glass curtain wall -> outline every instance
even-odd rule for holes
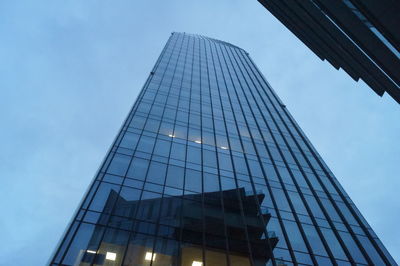
[[[50,265],[180,265],[184,266],[221,265],[375,265],[396,264],[375,234],[306,137],[250,58],[246,51],[231,44],[202,36],[182,33],[173,33],[162,52],[74,217],[51,260]]]

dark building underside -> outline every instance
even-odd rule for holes
[[[328,61],[337,69],[341,68],[357,81],[361,78],[369,86],[380,96],[386,92],[400,104],[400,2],[392,0],[345,0],[341,1],[323,0],[305,0],[301,1],[287,0],[257,0],[268,10],[320,58]]]

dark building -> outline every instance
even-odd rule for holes
[[[50,265],[180,265],[184,266],[221,265],[243,266],[250,265],[397,265],[306,137],[250,58],[246,51],[229,43],[201,36],[174,32],[169,39],[99,170],[65,234],[51,259]]]
[[[329,62],[337,69],[341,68],[349,74],[357,82],[360,78],[374,90],[380,97],[386,92],[400,104],[400,1],[396,0],[304,0],[300,1],[292,0],[257,0],[306,45],[321,59]]]

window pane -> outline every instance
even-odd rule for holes
[[[92,202],[91,201],[90,208],[88,209],[101,212],[106,212],[110,213],[114,205],[116,199],[117,199],[120,186],[112,184],[110,184],[102,182],[99,187]]]
[[[202,191],[201,174],[199,171],[192,170],[190,169],[186,169],[185,180],[185,189],[188,190],[200,193]]]
[[[327,254],[322,242],[314,226],[313,225],[303,224],[302,223],[302,227],[307,237],[314,254],[325,256],[327,256]]]
[[[137,206],[137,202],[139,199],[141,194],[141,190],[136,189],[127,187],[123,187],[118,198],[115,208],[113,213],[120,216],[132,217],[135,215],[135,211]]]
[[[128,245],[128,249],[125,256],[123,265],[126,266],[149,265],[150,265],[149,260],[146,260],[146,254],[149,253],[151,259],[153,256],[153,249],[154,237],[141,234],[137,234],[134,238],[131,239]]]
[[[333,254],[335,258],[346,260],[347,260],[347,257],[344,252],[339,242],[333,232],[329,229],[321,227],[322,234],[323,234],[325,239],[327,242],[329,247]]]
[[[364,236],[356,235],[356,236],[359,240],[366,251],[368,255],[375,265],[385,265],[385,264],[380,256],[368,238]]]
[[[307,252],[308,252],[303,239],[301,235],[298,227],[296,223],[291,221],[284,220],[284,225],[287,233],[290,237],[289,236],[289,240],[291,244],[293,249],[298,251]]]
[[[345,244],[350,253],[353,258],[355,262],[359,263],[363,263],[367,264],[367,263],[364,257],[353,239],[349,233],[345,232],[339,231],[340,236]]]
[[[162,185],[164,184],[166,171],[167,165],[162,163],[151,161],[147,177],[146,181],[159,184]]]
[[[183,188],[184,174],[184,168],[179,167],[171,165],[168,168],[168,172],[167,176],[166,185],[178,188]]]
[[[186,156],[186,149],[185,145],[177,143],[172,143],[171,154],[171,158],[179,160],[184,161]]]
[[[152,152],[155,140],[154,138],[146,136],[142,136],[140,139],[139,143],[137,147],[137,150],[140,151],[150,153]]]
[[[201,164],[201,150],[198,148],[190,146],[187,146],[187,161],[193,163],[197,164]]]
[[[219,191],[219,183],[218,176],[216,175],[205,173],[204,173],[203,177],[204,179],[204,183],[203,181],[204,187],[204,192],[210,192]]]
[[[121,265],[123,257],[126,246],[129,236],[129,232],[110,228],[108,228],[104,235],[104,238],[101,243],[98,252],[97,257],[103,256],[105,259],[104,265]]]
[[[231,160],[230,156],[225,154],[219,153],[218,152],[218,157],[219,167],[224,170],[229,171],[233,171],[232,167]]]
[[[93,240],[100,239],[103,233],[103,227],[91,225],[91,224],[82,223],[79,228],[77,233],[73,240],[63,261],[64,264],[69,265],[76,265],[81,263],[79,262],[87,262],[91,263],[94,259],[93,253],[88,253],[91,251],[97,252],[98,241]]]
[[[121,147],[132,149],[135,149],[140,135],[129,132],[125,132],[124,136],[120,144]]]
[[[297,213],[301,214],[308,215],[308,213],[299,194],[295,192],[289,191],[288,190],[288,194],[291,201],[294,207],[294,211]]]
[[[217,168],[216,155],[214,151],[204,150],[203,151],[203,164],[206,166],[210,167]]]
[[[285,195],[283,191],[284,190],[273,188],[272,187],[272,192],[279,209],[283,210],[288,211],[290,212],[291,210]]]
[[[156,144],[154,150],[154,154],[157,155],[167,157],[169,156],[170,146],[171,146],[171,142],[163,140],[157,139]]]
[[[148,167],[149,161],[144,159],[134,157],[132,161],[129,169],[127,175],[129,177],[141,180],[143,180],[145,179]]]
[[[130,162],[131,157],[129,156],[124,155],[120,154],[115,154],[107,170],[107,172],[113,174],[123,176],[125,176],[127,170]]]
[[[233,159],[235,167],[235,171],[239,173],[248,174],[246,162],[245,162],[244,158],[235,156],[233,156]]]

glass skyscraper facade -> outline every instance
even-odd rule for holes
[[[84,198],[72,221],[50,261],[50,265],[178,265],[187,266],[216,265],[397,265],[336,179],[245,51],[231,44],[202,36],[182,33],[173,33],[169,39]]]

